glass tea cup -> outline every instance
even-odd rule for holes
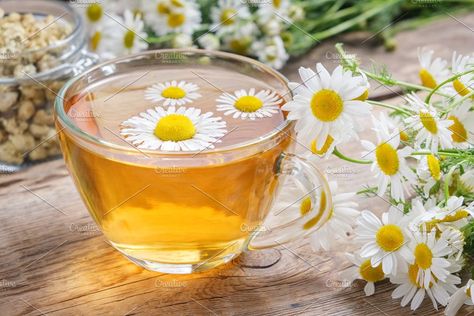
[[[89,127],[100,115],[89,111],[78,114],[82,120],[71,118],[71,108],[83,100],[94,99],[93,87],[114,77],[137,78],[105,98],[111,101],[101,104],[105,114],[108,107],[118,101],[124,91],[133,90],[136,83],[150,71],[164,69],[189,75],[195,69],[213,69],[217,75],[212,80],[219,83],[219,70],[231,71],[237,79],[232,81],[233,91],[239,89],[239,76],[243,75],[263,83],[277,93],[286,102],[292,97],[285,76],[255,60],[228,53],[191,49],[150,51],[105,62],[67,82],[58,95],[55,105],[56,125],[64,158],[72,178],[89,212],[111,245],[133,262],[147,269],[167,273],[183,274],[206,270],[230,261],[244,251],[274,247],[305,236],[319,229],[331,217],[332,201],[327,181],[313,164],[300,157],[290,153],[295,145],[294,122],[284,119],[280,124],[263,135],[252,137],[238,143],[195,151],[175,152],[137,148],[113,131],[108,129],[115,141],[100,136],[101,132]],[[294,203],[303,201],[301,208],[271,209],[282,183],[292,181],[301,190],[301,194],[294,197]],[[213,87],[212,81],[202,78]]]

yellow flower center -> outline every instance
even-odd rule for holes
[[[171,11],[170,9],[166,4],[162,3],[158,3],[157,8],[157,12],[160,14],[166,15],[170,13]]]
[[[457,79],[453,81],[453,85],[454,89],[458,92],[459,95],[464,96],[468,94],[469,93],[469,89],[458,79]]]
[[[92,51],[96,51],[98,47],[102,37],[101,32],[97,31],[92,35],[92,37],[90,39],[90,44]]]
[[[430,248],[424,243],[421,243],[416,246],[414,251],[415,261],[419,268],[425,270],[431,267],[432,265],[433,254]]]
[[[168,15],[168,17],[167,22],[169,27],[176,28],[180,26],[185,22],[186,18],[184,14],[178,13],[172,13]]]
[[[237,13],[235,9],[229,8],[230,9],[226,9],[221,12],[220,20],[223,25],[231,25],[234,23],[234,19],[233,18],[236,14]]]
[[[382,280],[386,277],[385,276],[382,269],[382,265],[379,264],[378,266],[374,268],[371,264],[370,259],[367,260],[366,260],[360,265],[359,269],[359,273],[360,275],[365,281],[370,282],[377,282]]]
[[[172,5],[173,5],[177,7],[184,7],[184,4],[179,0],[171,0]]]
[[[368,89],[366,89],[360,96],[352,100],[355,100],[364,101],[368,99],[369,93]]]
[[[313,115],[320,120],[324,122],[330,122],[335,120],[339,117],[343,110],[343,101],[337,92],[329,89],[322,89],[313,95],[310,103]]]
[[[433,155],[431,154],[427,156],[427,163],[430,173],[433,178],[433,179],[438,180],[440,179],[440,167],[439,160]]]
[[[434,219],[425,223],[426,227],[428,230],[432,230],[433,228],[437,228],[437,224],[442,223],[448,223],[455,222],[462,219],[466,218],[471,215],[468,211],[464,210],[459,210],[452,214],[448,215],[441,219]]]
[[[133,31],[129,30],[125,33],[123,40],[124,48],[125,46],[128,50],[129,49],[133,48],[135,36],[135,34]]]
[[[315,217],[306,222],[303,227],[306,230],[308,230],[315,226],[320,220],[323,215],[325,209],[327,204],[327,200],[326,196],[324,192],[322,192],[321,197],[320,204],[319,208],[318,213]]]
[[[254,112],[258,110],[263,106],[263,102],[258,98],[254,96],[243,96],[236,100],[234,104],[235,108],[243,112]]]
[[[186,96],[186,92],[181,88],[179,87],[171,86],[166,88],[161,92],[162,97],[170,99],[180,99]]]
[[[304,215],[308,213],[311,209],[312,203],[310,197],[306,197],[302,202],[300,206],[300,209],[301,215]]]
[[[399,160],[397,152],[391,145],[387,143],[383,143],[377,147],[375,152],[376,158],[377,163],[382,172],[389,176],[397,173],[399,169]]]
[[[274,7],[276,8],[280,8],[281,4],[281,0],[273,0],[272,2]]]
[[[408,275],[410,282],[418,288],[420,288],[422,287],[417,280],[417,279],[419,268],[416,264],[412,264],[414,265],[410,265],[408,271]]]
[[[316,145],[316,140],[314,140],[311,144],[311,151],[315,154],[322,155],[326,153],[333,142],[334,140],[329,134],[323,146],[320,150],[317,150]]]
[[[451,115],[450,117],[449,115],[449,119],[454,122],[451,126],[447,127],[452,133],[451,137],[452,137],[453,142],[461,143],[466,142],[468,137],[467,132],[467,131],[461,121],[455,116]]]
[[[471,287],[467,287],[466,290],[466,294],[470,299],[471,295]]]
[[[385,251],[395,251],[399,249],[403,245],[404,241],[404,237],[401,229],[397,226],[392,224],[382,226],[377,232],[376,235],[376,241],[380,248],[381,248]]]
[[[432,89],[436,87],[437,85],[436,81],[429,71],[426,69],[424,68],[420,70],[419,75],[421,81],[423,86],[427,87]]]
[[[420,112],[419,115],[422,124],[430,133],[435,134],[436,134],[438,130],[436,122],[434,118],[430,113],[424,112]]]
[[[172,141],[176,142],[185,140],[190,139],[196,134],[196,130],[193,123],[187,116],[179,114],[169,114],[159,120],[155,128],[154,133],[160,140],[165,141]]]
[[[247,51],[249,47],[249,43],[248,39],[244,38],[240,38],[242,39],[234,39],[229,42],[229,45],[232,51],[233,51],[240,54],[245,54]]]
[[[86,14],[89,20],[93,22],[96,22],[100,20],[103,14],[103,10],[101,5],[97,3],[92,3],[94,4],[91,4],[87,7]]]
[[[409,135],[404,131],[400,131],[400,133],[399,133],[401,141],[407,142],[408,140],[409,142]]]

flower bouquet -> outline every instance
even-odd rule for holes
[[[311,239],[315,250],[328,250],[341,242],[354,244],[357,251],[348,254],[348,258],[355,266],[341,273],[345,281],[366,280],[365,293],[371,296],[375,291],[374,283],[387,279],[397,286],[392,295],[395,300],[401,298],[401,306],[410,305],[412,310],[416,310],[428,295],[435,309],[438,305],[447,306],[446,315],[454,315],[463,304],[474,304],[474,284],[471,278],[462,288],[461,270],[469,272],[474,256],[474,115],[473,107],[474,88],[474,56],[465,56],[454,53],[451,66],[443,59],[433,57],[434,51],[419,49],[420,72],[420,85],[401,81],[391,77],[387,71],[371,72],[361,68],[358,62],[338,44],[336,47],[342,62],[331,74],[318,62],[316,70],[300,67],[301,83],[289,83],[295,97],[282,108],[289,112],[288,118],[296,121],[298,143],[310,149],[313,154],[326,158],[335,156],[351,163],[367,165],[376,179],[376,186],[369,186],[356,193],[333,194],[337,184],[332,182],[334,208],[331,218]],[[401,87],[407,93],[400,105],[368,100],[369,79],[384,85]],[[353,201],[356,194],[367,196],[377,196],[392,205],[380,218],[369,210],[357,211],[357,204]],[[359,140],[356,117],[371,118],[377,141]],[[342,153],[345,143],[359,141],[363,150],[362,157],[349,157]],[[387,115],[383,112],[378,116],[371,114],[371,107],[381,107],[389,110]],[[303,199],[299,206],[302,210],[307,202]]]

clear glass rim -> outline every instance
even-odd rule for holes
[[[64,129],[80,139],[98,146],[126,153],[135,154],[145,154],[152,157],[160,157],[167,156],[171,157],[182,156],[189,156],[194,157],[198,155],[221,154],[225,152],[241,150],[262,144],[283,133],[287,133],[288,128],[294,125],[293,121],[285,120],[271,131],[260,137],[243,142],[219,148],[209,149],[198,151],[183,151],[171,152],[141,149],[137,149],[131,145],[125,146],[110,142],[94,136],[78,128],[65,112],[64,107],[65,96],[71,86],[93,72],[102,67],[116,63],[147,56],[165,53],[189,53],[202,55],[202,57],[211,55],[225,59],[230,59],[255,65],[276,78],[281,81],[288,90],[288,94],[292,97],[292,92],[288,85],[288,79],[279,72],[268,66],[251,58],[231,53],[190,48],[185,49],[169,49],[151,50],[118,58],[113,59],[95,66],[86,71],[80,75],[69,80],[65,83],[57,95],[54,105],[54,111],[57,119]]]

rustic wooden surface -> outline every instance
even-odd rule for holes
[[[410,313],[409,308],[400,308],[399,301],[389,298],[394,287],[385,282],[376,286],[376,296],[364,297],[362,283],[355,283],[349,289],[338,281],[338,272],[350,266],[343,256],[344,249],[327,253],[317,253],[312,251],[307,241],[301,241],[273,250],[245,254],[233,262],[212,271],[185,276],[167,275],[146,271],[131,263],[107,244],[89,216],[60,159],[33,167],[17,174],[0,176],[0,315],[246,315],[400,315]],[[443,20],[416,30],[397,35],[398,49],[393,53],[387,54],[382,48],[372,48],[367,34],[359,34],[347,42],[346,48],[357,55],[366,65],[372,60],[386,64],[397,78],[416,80],[416,47],[424,45],[436,49],[441,56],[448,57],[453,49],[465,54],[474,50],[474,14],[456,17],[448,16]],[[320,167],[346,191],[366,184],[370,176],[366,168],[331,159],[320,163]],[[291,79],[297,80],[296,70],[299,65],[312,66],[318,61],[330,66],[333,61],[333,41],[320,45],[305,57],[290,63],[283,72]],[[359,199],[361,207],[384,211],[389,207],[381,198]],[[374,86],[371,94],[381,98],[394,95],[390,89]],[[426,299],[416,315],[438,315]],[[345,148],[346,152],[358,153],[357,145]],[[474,309],[465,308],[463,315],[474,313]]]

